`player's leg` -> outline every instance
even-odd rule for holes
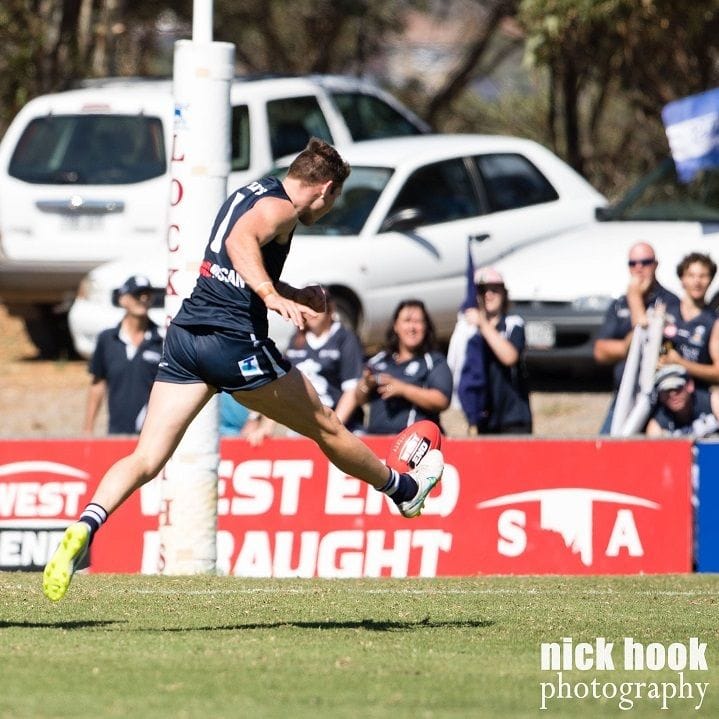
[[[67,528],[55,552],[45,567],[43,578],[43,590],[47,597],[54,601],[61,599],[67,591],[76,567],[84,556],[94,533],[113,511],[136,489],[156,475],[176,448],[188,425],[216,390],[202,383],[180,384],[156,382],[151,391],[146,418],[137,444],[133,452],[113,465],[102,478],[94,495],[77,522]]]
[[[132,453],[114,464],[106,473],[100,482],[91,502],[100,505],[109,515],[134,491],[157,475],[176,448],[190,423],[216,391],[203,383],[192,383],[184,384],[164,382],[155,382],[150,396],[146,418],[136,446]]]
[[[384,485],[387,479],[387,468],[369,449],[365,444],[345,428],[332,410],[322,404],[308,379],[293,367],[286,375],[257,389],[238,392],[233,395],[248,407],[302,435],[316,441],[328,458],[340,469],[377,487]]]
[[[347,430],[333,411],[322,404],[308,379],[293,367],[286,375],[257,389],[234,393],[237,399],[250,408],[317,442],[320,448],[332,463],[347,474],[363,480],[379,490],[392,496],[404,516],[415,517],[421,512],[426,497],[441,477],[443,466],[442,454],[437,450],[430,451],[417,468],[408,475],[400,475],[393,470],[389,470],[360,439]]]

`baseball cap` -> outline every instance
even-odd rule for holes
[[[147,291],[151,291],[152,287],[150,281],[145,275],[131,275],[117,290],[118,296],[125,294],[136,294]]]
[[[666,391],[683,387],[688,380],[688,374],[683,366],[676,364],[670,364],[660,369],[655,376],[655,385],[658,391]]]
[[[497,284],[504,285],[504,279],[500,272],[490,266],[485,266],[476,270],[474,274],[474,285]]]

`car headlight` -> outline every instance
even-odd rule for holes
[[[581,296],[572,301],[572,308],[577,311],[584,311],[605,312],[613,300],[612,296],[600,295],[590,295],[586,296]]]

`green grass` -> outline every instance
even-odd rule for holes
[[[251,580],[215,577],[172,578],[107,575],[77,576],[64,601],[54,605],[41,596],[39,575],[0,573],[0,717],[158,717],[214,719],[224,717],[303,719],[491,717],[496,719],[547,716],[719,716],[718,619],[719,577],[706,575],[620,578],[513,577],[436,580]],[[669,711],[661,712],[658,700],[643,698],[629,713],[618,709],[618,699],[557,700],[540,712],[540,684],[554,675],[539,668],[539,644],[572,636],[576,642],[602,637],[620,644],[627,635],[643,642],[687,642],[692,635],[707,643],[708,672],[687,672],[686,681],[710,682],[701,710],[696,712],[692,701],[672,700]],[[572,671],[564,675],[573,682],[651,682],[675,680],[677,672],[630,672],[623,669],[621,649],[614,649],[615,672]]]

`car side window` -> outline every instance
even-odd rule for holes
[[[347,125],[354,141],[401,136],[409,136],[421,134],[421,130],[413,124],[399,112],[380,98],[359,92],[333,92],[332,97]]]
[[[557,200],[559,196],[555,189],[539,170],[524,156],[517,154],[489,154],[474,157],[484,184],[490,211],[494,212],[519,208]]]
[[[315,96],[284,98],[267,102],[267,116],[270,135],[272,156],[275,160],[283,156],[299,152],[304,148],[311,137],[317,137],[331,143],[333,139],[324,115]]]
[[[251,158],[249,110],[247,105],[232,106],[231,121],[231,167],[232,171],[243,171],[249,169]]]
[[[434,224],[466,218],[481,214],[478,200],[466,166],[461,158],[457,158],[427,165],[414,171],[400,191],[390,210],[390,214],[399,210],[411,208],[419,209],[421,213],[421,224]]]

